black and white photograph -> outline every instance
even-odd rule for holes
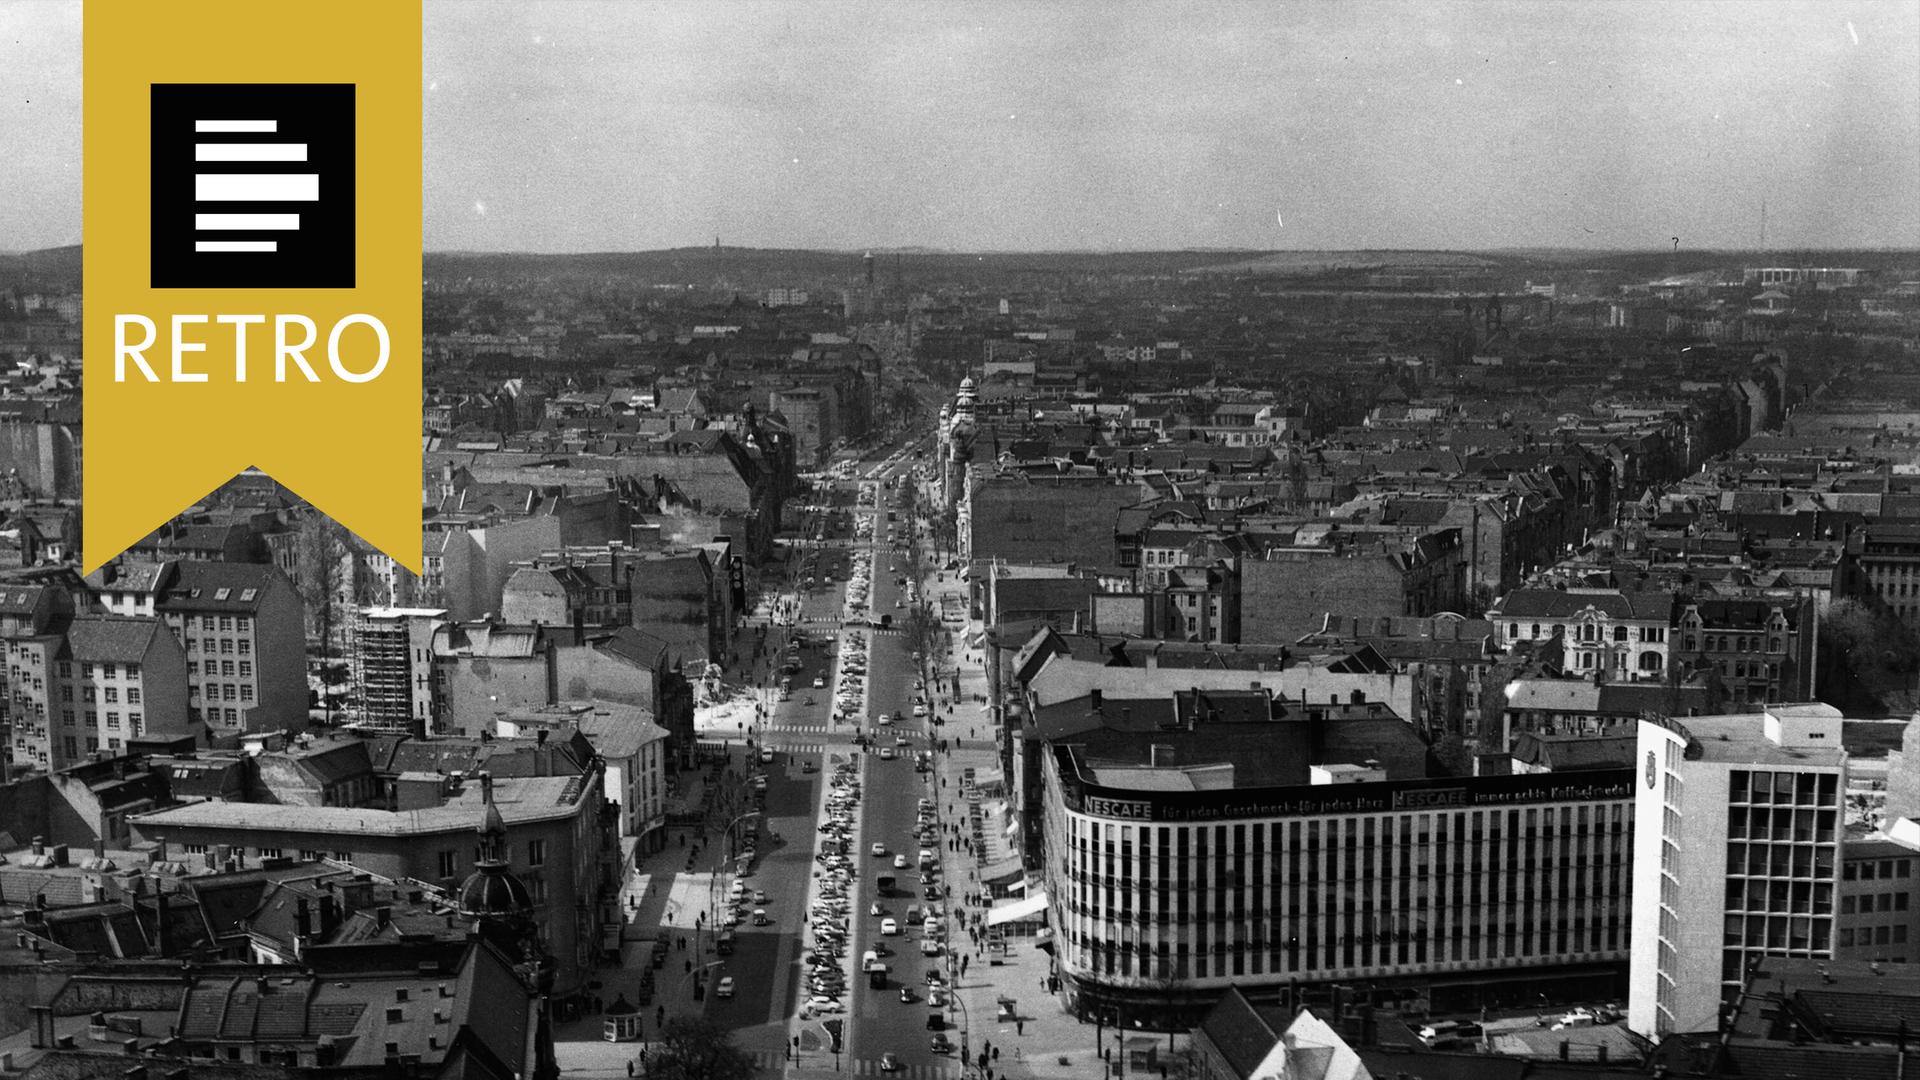
[[[1896,1080],[1919,1068],[1920,772],[1920,0],[1371,0],[1341,1],[422,0],[421,337],[393,341],[420,369],[420,549],[383,552],[262,468],[246,469],[97,569],[82,558],[85,373],[114,363],[113,342],[84,342],[83,27],[118,10],[106,0],[0,0],[0,1079],[899,1080]],[[153,285],[345,289],[375,277],[355,247],[353,84],[153,84]],[[151,468],[182,467],[157,414]],[[370,436],[350,415],[323,431],[342,448]]]

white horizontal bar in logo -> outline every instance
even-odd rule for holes
[[[307,160],[308,148],[305,143],[196,143],[196,161],[256,161],[303,162]]]
[[[195,199],[202,202],[234,201],[239,202],[318,202],[318,174],[196,174]]]
[[[278,242],[270,240],[210,240],[195,242],[195,252],[276,252]]]
[[[239,213],[196,213],[194,227],[198,230],[298,230],[300,215],[291,213],[261,213],[257,214]]]
[[[275,133],[277,129],[277,120],[197,120],[195,128],[197,133]]]

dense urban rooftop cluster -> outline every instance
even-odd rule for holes
[[[553,1075],[555,1021],[589,1014],[597,969],[621,956],[624,883],[680,829],[694,828],[707,718],[761,651],[800,554],[878,528],[873,492],[842,498],[852,461],[882,447],[912,464],[895,558],[945,593],[861,622],[910,635],[952,700],[985,716],[994,764],[966,785],[981,796],[978,887],[998,944],[1026,936],[1048,956],[1048,1007],[1103,1025],[1191,1033],[1190,1076],[1535,1075],[1657,1068],[1674,1077],[1897,1070],[1919,991],[1897,972],[1920,957],[1920,905],[1909,902],[1920,848],[1920,635],[1920,265],[1890,254],[1532,258],[1433,254],[997,256],[753,252],[717,247],[639,257],[427,257],[423,575],[360,543],[262,474],[241,475],[92,576],[78,573],[81,311],[76,262],[54,255],[0,262],[0,924],[0,1075],[101,1075],[246,1063],[274,1075]],[[1560,1028],[1498,1023],[1545,1001],[1572,1006]]]

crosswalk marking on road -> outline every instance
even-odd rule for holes
[[[825,733],[833,730],[827,725],[818,724],[814,725],[777,725],[769,726],[765,730],[772,733]]]
[[[863,1076],[888,1076],[910,1080],[952,1080],[960,1075],[960,1069],[947,1065],[904,1065],[891,1072],[883,1070],[879,1059],[861,1058],[847,1062],[843,1071]]]
[[[813,743],[802,744],[782,743],[768,744],[768,748],[777,753],[800,754],[809,754],[824,753],[827,748],[825,744]]]

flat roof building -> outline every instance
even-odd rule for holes
[[[1841,743],[1842,714],[1831,706],[1815,703],[1770,706],[1764,713],[1639,722],[1635,801],[1633,925],[1628,1022],[1633,1031],[1656,1040],[1673,1034],[1718,1030],[1723,1012],[1762,957],[1832,958],[1848,761]]]
[[[1057,939],[1058,993],[1070,1012],[1113,1022],[1192,1026],[1230,985],[1259,1000],[1275,1000],[1285,987],[1351,981],[1424,992],[1438,1011],[1535,1000],[1539,991],[1596,999],[1620,992],[1626,958],[1633,773],[1623,765],[1517,776],[1437,776],[1411,727],[1397,718],[1166,721],[1138,716],[1049,740],[1042,756],[1044,881]]]

